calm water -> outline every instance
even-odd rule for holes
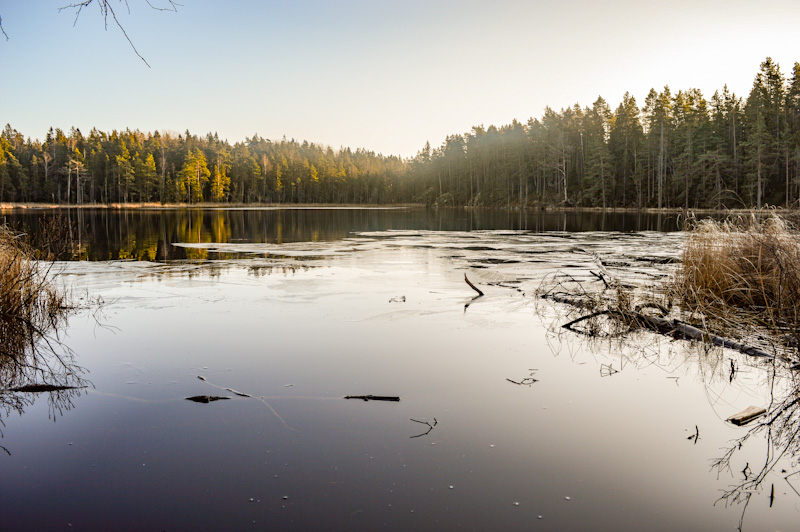
[[[643,333],[620,341],[589,342],[559,329],[565,309],[532,296],[544,278],[557,270],[587,280],[600,256],[614,274],[632,282],[653,282],[668,274],[684,240],[672,220],[629,216],[579,216],[417,211],[416,210],[82,211],[79,255],[89,261],[58,262],[59,278],[79,297],[85,294],[105,300],[100,323],[87,311],[73,317],[65,339],[94,386],[73,395],[27,394],[31,404],[5,410],[0,465],[3,527],[12,530],[70,529],[75,530],[376,530],[735,530],[743,517],[744,530],[792,530],[800,516],[790,407],[785,431],[755,432],[725,424],[724,418],[751,405],[768,406],[790,396],[789,372],[780,367]],[[752,494],[748,505],[717,502],[727,489]],[[399,395],[400,402],[345,400],[343,395]],[[198,394],[232,397],[203,405],[184,399]],[[478,300],[464,281],[464,273],[487,294]],[[38,217],[9,217],[35,231]],[[730,450],[729,470],[710,468]],[[782,459],[770,445],[789,446]]]
[[[330,209],[243,209],[183,210],[141,209],[131,210],[97,209],[37,210],[6,212],[1,216],[10,224],[35,234],[41,231],[47,220],[57,217],[72,224],[73,232],[69,237],[74,245],[75,258],[86,260],[106,260],[129,259],[155,261],[182,259],[217,259],[227,257],[170,245],[174,243],[248,242],[281,244],[295,242],[338,241],[360,231],[390,230],[471,231],[487,230],[556,231],[578,232],[591,231],[675,231],[679,228],[677,215],[646,215],[639,213],[561,213],[530,211],[526,212],[406,209]]]

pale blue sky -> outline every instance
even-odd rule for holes
[[[10,40],[0,40],[0,127],[7,122],[27,136],[43,139],[49,127],[112,130],[215,132],[232,143],[257,134],[268,139],[293,138],[338,147],[366,148],[380,153],[412,156],[428,141],[437,147],[448,134],[465,133],[474,125],[499,125],[542,115],[545,107],[589,106],[600,94],[614,109],[628,90],[641,106],[649,88],[701,89],[707,98],[726,84],[740,96],[747,96],[761,61],[771,55],[787,76],[800,55],[800,0],[680,0],[442,1],[322,0],[182,0],[177,13],[153,11],[144,0],[129,0],[131,15],[115,0],[111,3],[133,42],[152,68],[147,68],[113,24],[105,31],[96,5],[85,10],[73,28],[74,13],[57,9],[70,0],[0,0],[0,17]]]

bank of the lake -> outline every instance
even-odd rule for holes
[[[689,209],[673,207],[666,208],[645,207],[641,208],[629,207],[581,207],[554,205],[539,205],[523,207],[516,205],[507,208],[487,206],[429,206],[422,203],[373,204],[323,203],[245,203],[223,202],[185,203],[164,203],[150,202],[112,203],[108,204],[96,203],[68,204],[46,203],[8,203],[0,203],[0,212],[28,210],[80,209],[84,210],[99,209],[127,210],[146,209],[201,209],[363,209],[417,209],[452,210],[518,212],[581,213],[604,213],[608,214],[625,213],[652,214],[687,214],[712,215],[716,217],[731,215],[778,213],[792,215],[798,213],[798,208],[794,206],[790,207],[765,205],[762,209],[744,208],[695,208]]]

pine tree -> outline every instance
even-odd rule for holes
[[[179,175],[180,179],[178,184],[179,188],[179,198],[188,203],[195,203],[203,201],[203,192],[202,188],[208,181],[211,174],[208,169],[206,159],[202,152],[199,148],[195,148],[189,151]]]

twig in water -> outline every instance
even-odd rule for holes
[[[800,492],[796,489],[795,488],[789,480],[789,477],[794,476],[800,474],[800,470],[785,476],[784,479],[793,491],[800,497]]]
[[[252,397],[252,395],[242,392],[240,392],[230,388],[224,388],[228,391],[242,397]]]
[[[605,288],[609,289],[610,287],[603,274],[599,274],[592,271],[589,271],[589,273],[601,281],[602,281],[605,286]]]
[[[411,421],[426,425],[428,426],[428,430],[423,433],[409,437],[412,438],[416,438],[424,436],[428,434],[432,431],[434,427],[438,425],[438,421],[433,417],[433,424],[427,421],[418,420],[411,418]]]
[[[611,364],[601,364],[600,371],[601,378],[602,377],[606,377],[610,376],[619,372],[619,371],[614,368]]]
[[[361,399],[365,401],[371,401],[369,400],[380,401],[396,401],[394,402],[400,401],[400,396],[386,396],[364,395],[349,395],[344,397],[346,399]]]
[[[297,430],[286,423],[286,422],[268,402],[262,397],[254,397],[250,395],[241,392],[237,392],[229,388],[227,388],[211,383],[204,377],[198,374],[197,378],[208,383],[209,385],[219,389],[229,391],[243,397],[249,397],[257,400],[263,403],[276,417],[284,426],[292,430]]]
[[[470,281],[465,272],[464,278],[467,284],[474,290],[478,293],[479,297],[484,295],[484,293],[479,289]]]
[[[506,379],[507,381],[517,385],[524,386],[528,386],[530,387],[533,383],[538,382],[538,379],[536,379],[532,377],[527,377],[525,378],[524,378],[520,381],[515,381],[511,379],[507,378]]]

